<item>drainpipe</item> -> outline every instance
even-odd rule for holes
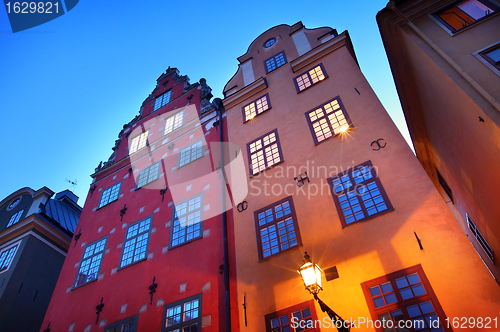
[[[495,108],[500,112],[500,103],[497,101],[484,89],[467,73],[454,61],[440,48],[417,27],[402,13],[397,9],[395,5],[395,1],[389,1],[386,8],[393,11],[415,32],[448,63],[480,94]]]
[[[224,151],[223,136],[222,115],[225,109],[220,98],[214,98],[213,103],[216,107],[218,112],[220,151],[220,166],[222,201],[223,236],[224,256],[224,267],[223,271],[224,275],[225,299],[226,332],[231,332],[230,300],[229,268],[228,253],[228,238],[227,223],[226,200],[226,189],[224,165]]]

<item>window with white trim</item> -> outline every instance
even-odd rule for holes
[[[268,94],[265,94],[265,95],[261,97],[242,107],[244,122],[248,121],[252,119],[257,115],[258,115],[271,108],[271,105]]]
[[[294,78],[294,82],[297,92],[300,92],[309,87],[323,80],[328,77],[324,68],[322,64],[319,65],[298,76]]]
[[[203,143],[203,139],[202,139],[198,141],[188,146],[187,146],[180,150],[179,154],[178,167],[181,167],[203,156],[204,148]]]
[[[305,113],[313,139],[316,145],[325,140],[346,131],[346,130],[352,126],[350,119],[339,97],[335,97],[335,98]]]
[[[161,160],[147,167],[140,172],[138,177],[137,180],[137,188],[142,187],[158,179],[159,175],[160,167]]]
[[[491,247],[482,234],[478,229],[468,214],[467,215],[467,225],[471,232],[474,236],[485,253],[492,263],[494,263],[494,253]]]
[[[149,132],[149,130],[145,130],[142,134],[134,137],[131,141],[129,149],[129,154],[131,154],[145,147],[146,146]]]
[[[100,201],[98,207],[100,208],[118,199],[119,194],[122,182],[121,181],[109,187],[102,192]]]
[[[163,323],[162,332],[197,332],[201,331],[201,293],[196,295],[164,306]]]
[[[500,10],[500,2],[493,0],[466,0],[464,1],[460,1],[433,14],[433,16],[445,26],[450,32],[454,33],[488,16]]]
[[[494,46],[480,52],[479,53],[480,56],[484,59],[490,64],[498,70],[500,70],[500,44],[499,44],[494,45]]]
[[[85,248],[82,258],[79,265],[79,269],[75,280],[74,287],[80,286],[97,279],[99,272],[107,240],[107,237],[106,237],[87,245]]]
[[[6,228],[11,226],[15,224],[20,221],[20,219],[24,211],[25,210],[22,210],[12,215]]]
[[[265,65],[266,73],[268,73],[280,67],[286,63],[287,61],[284,51],[282,51],[276,55],[264,61]]]
[[[170,90],[165,93],[155,98],[154,111],[156,111],[156,110],[170,102],[171,94],[171,90]]]
[[[280,145],[277,129],[274,130],[247,144],[247,150],[249,161],[250,176],[252,176],[283,161],[283,158]]]
[[[166,135],[172,132],[182,126],[184,118],[184,111],[181,111],[176,114],[171,116],[166,120],[164,134]]]
[[[123,246],[121,258],[120,263],[120,268],[124,267],[144,259],[146,258],[149,241],[151,225],[152,223],[152,216],[145,219],[132,224],[128,226]]]
[[[0,272],[2,272],[6,270],[10,267],[11,262],[12,262],[15,255],[19,246],[19,243],[16,244],[0,250]]]
[[[170,247],[174,247],[201,237],[203,228],[202,226],[203,216],[203,194],[199,194],[175,205],[173,211]]]

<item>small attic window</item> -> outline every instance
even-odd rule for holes
[[[264,43],[264,48],[267,48],[275,44],[276,40],[276,38],[272,38],[268,40]]]

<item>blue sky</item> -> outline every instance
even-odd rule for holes
[[[386,5],[386,0],[342,1],[227,1],[221,2],[199,1],[88,1],[82,0],[74,9],[54,20],[34,28],[13,34],[8,21],[5,7],[0,8],[0,109],[5,140],[0,146],[2,183],[0,187],[0,200],[20,188],[27,186],[36,190],[45,185],[56,192],[72,187],[66,180],[77,180],[78,184],[74,190],[83,206],[91,181],[90,176],[100,161],[108,159],[122,126],[138,114],[141,103],[152,91],[156,84],[156,79],[170,66],[178,68],[182,75],[188,75],[193,83],[205,77],[215,97],[222,97],[222,88],[237,70],[237,57],[245,53],[250,43],[264,31],[278,24],[293,24],[301,20],[308,29],[326,26],[334,27],[340,33],[345,30],[349,31],[361,69],[379,98],[406,139],[410,140],[375,18],[376,13]]]

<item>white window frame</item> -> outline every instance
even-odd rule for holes
[[[164,135],[167,135],[179,128],[183,126],[184,120],[184,110],[182,111],[177,113],[167,118],[165,122]]]
[[[24,211],[24,209],[23,209],[12,215],[9,221],[9,222],[6,227],[7,228],[15,224],[20,221],[20,219]]]
[[[18,251],[22,241],[19,241],[12,244],[8,245],[7,245],[0,249],[0,258],[3,257],[4,253],[12,250],[12,248],[14,248],[12,253],[10,255],[10,260],[7,265],[6,263],[5,265],[5,260],[3,261],[0,260],[0,274],[5,272],[8,271]],[[9,254],[7,253],[5,259],[6,259]],[[4,266],[4,268],[1,267]]]
[[[173,209],[172,216],[172,220],[169,245],[170,248],[176,247],[195,240],[203,236],[203,213],[204,209],[203,200],[203,192],[202,192],[176,204]],[[181,226],[184,228],[182,238],[182,242],[180,242],[173,244],[174,240],[174,233],[179,233],[182,231],[177,231]],[[188,239],[191,227],[191,233],[198,228],[199,234]],[[199,197],[199,202],[196,201]]]
[[[137,179],[136,187],[139,188],[144,186],[158,179],[159,177],[160,171],[161,161],[159,161],[147,167],[140,171],[138,176]],[[153,171],[154,173],[151,172]]]
[[[179,151],[178,165],[178,169],[179,168],[196,160],[203,157],[204,155],[204,139],[201,139],[183,148]]]
[[[73,284],[74,288],[80,287],[98,279],[99,274],[102,264],[103,258],[105,251],[108,237],[106,236],[86,245],[79,264],[77,273]],[[80,283],[78,283],[82,268],[84,262],[89,261],[89,267],[88,272],[97,266],[97,270],[91,274],[86,275],[87,281]],[[88,255],[89,252],[87,250],[93,245],[92,254]],[[99,244],[99,251],[95,251]],[[96,261],[98,264],[96,265]]]
[[[247,149],[250,178],[265,170],[275,165],[284,161],[284,160],[280,143],[277,128],[271,131],[247,144]],[[258,166],[256,170],[254,170],[254,166]]]
[[[155,98],[154,111],[169,103],[171,99],[171,96],[172,90],[170,90],[166,92]]]
[[[119,197],[122,181],[119,182],[109,187],[102,191],[101,196],[99,203],[98,208],[100,208],[109,204],[114,201],[116,201]]]
[[[132,224],[127,227],[127,229],[122,247],[122,252],[120,258],[119,269],[124,268],[133,264],[141,261],[147,258],[148,252],[149,242],[150,238],[153,219],[153,214]],[[132,250],[126,253],[125,250],[133,245]],[[124,256],[125,254],[132,254],[126,257],[124,261]],[[138,248],[144,248],[144,250],[138,251]],[[125,264],[125,260],[131,259]]]
[[[136,152],[143,148],[148,144],[148,140],[149,130],[147,130],[142,133],[134,137],[131,141],[129,149],[129,154],[131,154]]]

